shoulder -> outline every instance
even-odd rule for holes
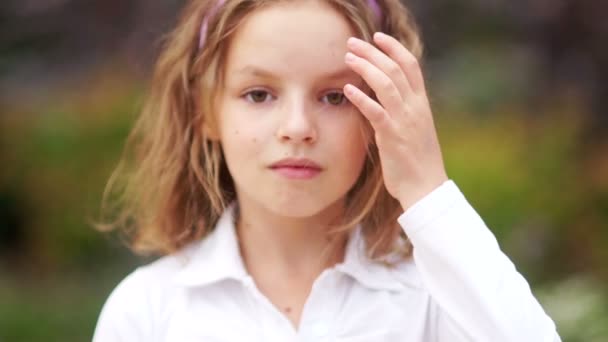
[[[179,288],[174,280],[176,276],[186,264],[189,257],[191,247],[187,247],[173,255],[165,256],[144,266],[139,267],[125,277],[113,290],[106,301],[100,314],[95,331],[94,341],[151,341],[155,330],[163,320],[163,315],[168,313],[169,305],[175,302],[172,297],[179,296]]]
[[[126,296],[133,297],[131,296],[160,295],[164,292],[171,291],[177,284],[174,279],[184,268],[188,264],[192,257],[193,252],[201,242],[199,241],[185,247],[181,250],[171,255],[164,256],[154,261],[139,267],[123,279],[114,290],[110,297],[115,296],[121,297]]]
[[[424,291],[425,289],[421,273],[416,263],[412,249],[413,247],[407,237],[399,236],[395,242],[395,250],[389,254],[372,261],[366,256],[367,260],[363,265],[368,269],[377,277],[382,278],[387,277],[382,281],[396,285],[396,289],[406,289],[418,291]]]
[[[413,258],[409,257],[396,263],[394,263],[389,266],[385,266],[388,272],[396,283],[405,288],[419,292],[424,292],[426,291],[422,277],[419,271]]]
[[[198,246],[200,242],[196,242],[183,248],[175,254],[164,256],[154,261],[139,267],[130,274],[118,285],[117,290],[123,287],[127,290],[134,287],[138,287],[144,284],[149,290],[160,291],[166,290],[169,287],[175,286],[174,280],[176,275],[180,273],[192,258],[193,251]]]
[[[401,290],[397,292],[395,302],[401,302],[402,306],[410,308],[410,312],[418,312],[420,316],[428,320],[427,323],[432,326],[436,324],[442,310],[428,287],[426,279],[412,257],[388,268],[395,283],[399,284]]]

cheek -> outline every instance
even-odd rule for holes
[[[347,121],[342,124],[342,131],[344,132],[345,138],[349,141],[353,148],[363,146],[367,144],[370,138],[373,134],[373,131],[370,131],[369,126],[365,120],[359,113],[354,113],[349,116]]]
[[[261,131],[255,120],[253,120],[244,115],[240,114],[241,110],[227,106],[227,110],[221,113],[221,128],[220,128],[222,144],[228,148],[245,149],[249,149],[258,144],[261,138],[260,133]]]
[[[250,158],[255,145],[255,137],[250,136],[249,128],[245,125],[242,125],[239,120],[234,120],[235,118],[228,114],[223,117],[222,120],[220,130],[220,140],[224,154],[224,156],[231,172],[242,167],[242,165],[248,163],[248,158]]]
[[[252,177],[255,177],[257,167],[260,161],[261,150],[258,137],[251,135],[247,127],[240,127],[228,126],[230,127],[222,132],[221,142],[225,160],[230,174],[238,189],[243,184],[247,184],[252,182]]]
[[[249,126],[243,126],[241,127],[232,125],[227,130],[222,133],[221,142],[224,147],[226,155],[227,154],[237,155],[240,160],[249,159],[257,154],[260,147],[261,138],[256,130]]]
[[[332,137],[335,153],[343,156],[346,158],[339,158],[345,161],[345,167],[354,168],[362,164],[367,152],[367,146],[369,139],[365,127],[359,119],[355,116],[341,122],[336,122],[329,136]]]

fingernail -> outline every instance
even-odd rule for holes
[[[356,57],[355,56],[355,55],[349,52],[348,51],[345,55],[345,61],[348,62],[354,62]]]
[[[361,47],[363,42],[362,40],[355,37],[350,37],[347,42],[347,46],[351,48]]]
[[[346,84],[344,87],[344,91],[345,95],[349,96],[353,94],[354,92],[353,86],[350,84]]]
[[[375,32],[373,36],[375,40],[376,39],[381,39],[385,37],[387,35],[381,32]]]

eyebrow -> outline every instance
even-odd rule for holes
[[[236,74],[241,75],[249,75],[264,78],[274,79],[279,78],[276,74],[271,71],[252,65],[246,65],[235,72]],[[356,77],[356,73],[347,67],[341,69],[325,73],[320,77],[330,80],[340,80],[355,76]]]

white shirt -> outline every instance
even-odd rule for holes
[[[174,255],[164,257],[135,271],[124,279],[111,294],[102,311],[95,331],[94,342],[111,341],[137,342],[168,341],[190,342],[199,341],[391,341],[424,342],[428,341],[537,342],[560,341],[553,321],[548,317],[532,294],[528,284],[505,254],[501,252],[495,238],[452,181],[448,181],[407,210],[398,220],[414,245],[414,257],[392,269],[372,262],[365,257],[363,241],[358,233],[352,234],[347,246],[344,262],[324,271],[315,281],[303,309],[298,329],[259,291],[245,269],[240,255],[231,212],[226,211],[209,237],[190,245]]]

